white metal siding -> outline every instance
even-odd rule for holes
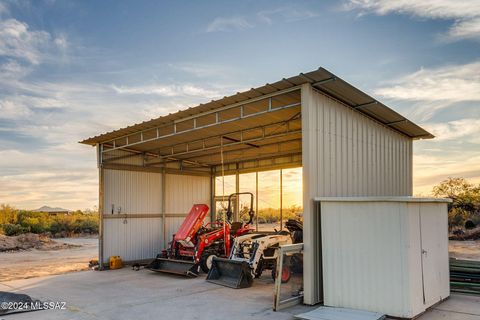
[[[171,240],[173,234],[178,230],[186,215],[194,204],[207,204],[210,208],[210,177],[204,176],[178,175],[167,174],[166,178],[165,207],[165,212],[170,215],[176,215],[167,217],[166,219],[167,241]],[[206,221],[209,221],[209,215],[207,215]]]
[[[183,221],[193,204],[200,203],[210,204],[210,176],[196,176],[167,174],[165,181],[165,192],[162,192],[162,173],[122,170],[104,169],[104,214],[109,216],[103,219],[103,259],[106,264],[110,255],[120,255],[124,261],[154,258],[166,246]],[[131,164],[137,160],[128,158],[124,160],[123,164]],[[118,215],[120,210],[120,214],[128,214],[127,218]],[[165,194],[165,205],[162,200],[162,194]],[[165,227],[162,218],[165,213]],[[112,215],[112,204],[114,211]],[[152,215],[151,219],[148,215]]]
[[[312,193],[318,196],[407,196],[412,194],[412,172],[410,163],[412,155],[412,140],[405,136],[381,124],[327,96],[318,92],[307,86],[302,89],[302,124],[304,139],[307,138],[309,145],[303,148],[303,152],[306,157],[310,156],[308,164],[310,168],[311,179],[314,180]]]
[[[154,258],[163,248],[164,244],[162,218],[158,216],[162,211],[162,174],[158,173],[104,169],[104,214],[109,217],[103,219],[103,261],[107,263],[109,256],[118,255],[125,261]],[[120,210],[120,214],[135,215],[144,215],[137,218],[130,217],[125,219],[120,217],[118,210]],[[143,216],[146,214],[157,215],[151,218]]]
[[[318,289],[320,279],[316,277],[321,271],[318,265],[320,251],[316,249],[314,241],[318,226],[314,214],[313,198],[317,196],[409,196],[412,192],[412,140],[405,136],[342,104],[336,100],[313,89],[309,84],[302,85],[302,153],[304,196],[304,274],[308,275],[304,283],[305,294],[304,302],[312,305],[321,301],[321,293]]]
[[[431,204],[428,206],[420,206],[418,210],[420,214],[421,241],[423,252],[423,275],[425,286],[425,303],[427,307],[432,305],[449,296],[450,289],[449,282],[449,262],[448,245],[448,221],[447,217],[443,217],[445,211],[445,204]],[[439,212],[442,212],[442,218],[439,220]]]
[[[150,259],[156,256],[163,248],[164,244],[163,239],[162,218],[143,218],[139,219],[135,218],[119,219],[104,219],[104,262],[108,262],[108,257],[118,255],[125,261],[129,261],[145,259]]]
[[[206,176],[199,176],[181,175],[167,174],[166,178],[165,211],[170,214],[187,214],[193,205],[194,204],[206,204],[210,207],[210,177]]]
[[[162,207],[162,194],[161,190],[162,182],[162,173],[142,172],[135,171],[113,170],[105,169],[104,178],[105,187],[104,198],[104,214],[111,214],[113,204],[114,209],[114,214],[117,214],[120,208],[120,213],[133,214],[150,214],[161,213]]]
[[[408,272],[405,241],[407,225],[406,215],[402,214],[407,205],[400,203],[349,203],[335,203],[321,203],[324,294],[324,304],[329,306],[346,307],[382,312],[401,317],[408,316],[402,312],[409,306],[409,297],[405,288],[408,284],[406,272]]]
[[[416,270],[416,272],[410,272],[409,276],[406,280],[411,293],[409,298],[410,308],[410,314],[418,314],[425,310],[425,306],[423,302],[423,298],[422,267],[422,262],[420,257],[422,248],[421,243],[421,238],[419,204],[417,203],[408,203],[407,206],[408,214],[407,212],[408,226],[407,242],[409,258],[407,270]],[[444,214],[441,210],[438,213],[439,218]],[[448,240],[448,234],[447,236],[447,242]],[[447,253],[448,255],[448,248]]]
[[[321,202],[322,244],[324,292],[324,305],[361,309],[383,313],[400,318],[412,318],[449,295],[447,203],[413,202],[348,201],[340,202]],[[422,273],[427,301],[423,303]],[[428,251],[424,258],[422,270],[422,250]]]

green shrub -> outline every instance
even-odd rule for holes
[[[35,212],[15,209],[8,205],[0,205],[0,231],[7,235],[15,235],[27,232],[31,232],[39,234],[49,232],[53,234],[64,233],[70,234],[77,233],[98,233],[99,227],[99,218],[96,212],[89,210],[84,213],[78,210],[70,214],[65,214],[53,215],[42,212]]]
[[[15,224],[17,220],[17,218],[18,210],[11,206],[7,204],[1,204],[0,207],[0,224]]]
[[[98,233],[99,229],[98,221],[97,221],[94,219],[86,219],[82,221],[81,220],[80,226],[81,232],[85,233],[89,233],[94,234]]]
[[[22,220],[21,224],[23,227],[28,229],[33,233],[39,234],[47,232],[50,226],[48,219],[43,218],[39,217],[26,217]]]
[[[55,219],[50,226],[50,232],[53,234],[64,232],[72,232],[72,230],[73,230],[71,221],[68,219]]]
[[[6,236],[16,236],[25,233],[30,232],[30,229],[19,224],[3,224],[2,228]]]
[[[449,206],[448,220],[450,229],[457,227],[464,227],[466,220],[471,220],[477,225],[480,221],[480,185],[476,186],[473,184],[462,178],[448,178],[433,188],[433,195],[441,197],[447,197],[452,199],[452,203],[449,203],[448,208]]]

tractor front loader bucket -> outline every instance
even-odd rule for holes
[[[253,278],[251,273],[249,264],[245,261],[239,261],[221,258],[214,257],[212,261],[212,265],[206,280],[213,283],[237,289],[238,288],[246,288],[251,287],[253,282]]]
[[[158,257],[145,267],[146,268],[153,271],[158,272],[175,274],[190,277],[197,277],[199,273],[199,265],[192,261],[182,260],[178,260]]]

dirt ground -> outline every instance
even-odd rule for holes
[[[61,245],[52,247],[57,248],[53,250],[44,249],[40,250],[36,249],[8,252],[0,252],[0,282],[10,281],[11,280],[32,278],[42,276],[58,274],[88,269],[88,262],[98,256],[98,239],[94,238],[62,238],[53,240]],[[69,249],[58,249],[59,247]]]
[[[49,237],[44,235],[40,235],[31,233],[27,233],[16,236],[10,236],[0,235],[0,252],[7,252],[12,251],[33,249],[44,250],[53,250],[68,249],[78,246],[76,245],[62,242],[54,241]]]
[[[480,260],[480,240],[469,241],[465,241],[449,240],[449,251],[450,257],[461,259],[474,260]]]

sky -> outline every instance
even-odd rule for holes
[[[383,102],[436,135],[437,139],[414,142],[414,194],[428,195],[433,185],[448,177],[463,177],[480,184],[480,0],[418,0],[266,1],[110,1],[0,0],[0,203],[8,203],[20,208],[31,209],[46,205],[77,209],[91,208],[98,203],[98,176],[94,148],[77,143],[82,139],[214,99],[283,78],[324,67]]]

